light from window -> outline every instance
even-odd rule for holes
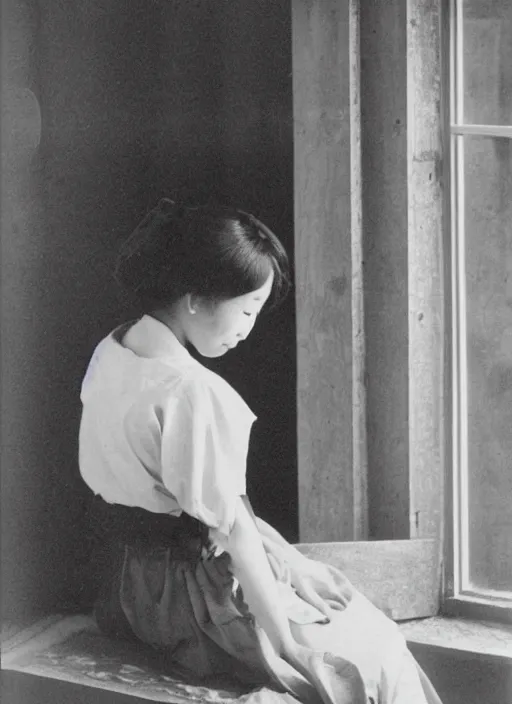
[[[453,596],[475,598],[490,602],[512,600],[512,0],[453,0],[451,18],[451,124],[452,206],[452,307],[454,518],[454,557]]]

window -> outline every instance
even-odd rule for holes
[[[452,411],[451,424],[453,481],[451,494],[453,515],[447,574],[447,610],[510,619],[512,615],[512,3],[508,0],[452,0],[450,46],[451,64],[450,91],[451,233]]]

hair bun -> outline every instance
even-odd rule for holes
[[[168,198],[161,198],[157,204],[148,212],[121,246],[119,251],[115,268],[114,276],[124,293],[132,294],[142,288],[155,286],[153,278],[148,278],[147,272],[155,268],[155,263],[162,257],[162,253],[168,248],[168,243],[171,239],[179,243],[181,228],[177,222],[183,213],[183,208]],[[180,247],[178,243],[173,247]]]
[[[178,208],[176,202],[168,198],[163,197],[165,198],[161,198],[156,207],[156,210],[163,213],[171,215],[175,214],[175,213]]]
[[[155,209],[159,213],[168,217],[172,219],[180,219],[185,213],[187,209],[186,207],[182,205],[177,203],[171,199],[165,197],[160,199]]]

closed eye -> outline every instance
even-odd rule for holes
[[[251,314],[253,313],[249,312],[244,311],[244,315],[249,316],[253,315]]]

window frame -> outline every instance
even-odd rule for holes
[[[465,124],[463,120],[463,51],[461,37],[463,13],[463,0],[450,0],[445,7],[443,26],[448,28],[443,41],[443,55],[450,70],[443,72],[443,92],[447,98],[444,112],[446,141],[445,186],[448,192],[445,202],[446,210],[444,220],[445,235],[446,323],[446,403],[445,460],[447,471],[445,490],[446,497],[443,584],[443,597],[441,603],[441,613],[448,615],[494,620],[512,624],[512,599],[500,598],[496,592],[488,593],[464,588],[464,577],[469,568],[469,560],[462,547],[463,541],[470,539],[467,530],[468,513],[467,506],[467,439],[466,414],[461,411],[467,408],[467,371],[462,356],[462,342],[465,338],[464,223],[464,175],[463,146],[467,137],[476,136],[512,139],[512,126]]]

